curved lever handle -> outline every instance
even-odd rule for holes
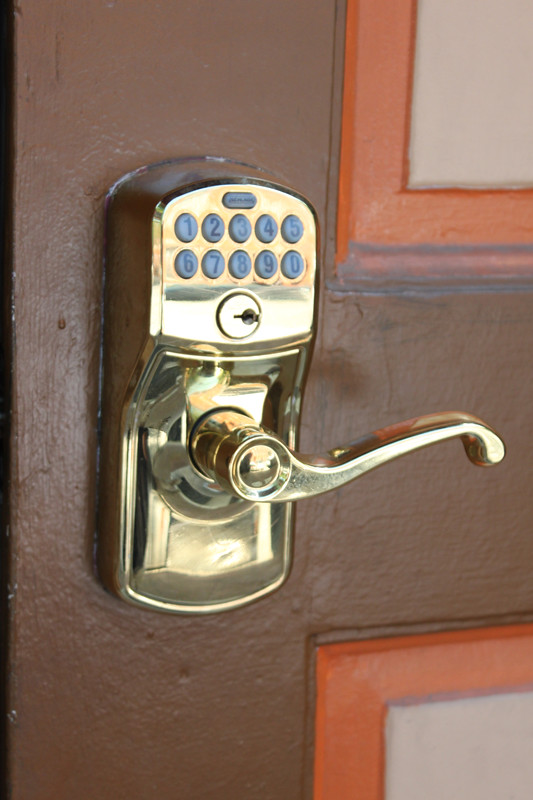
[[[505,445],[499,436],[481,420],[468,414],[456,412],[444,412],[412,419],[374,432],[344,447],[336,448],[321,456],[307,456],[293,453],[280,438],[243,414],[230,409],[219,408],[202,419],[191,439],[192,457],[202,471],[230,493],[254,502],[287,502],[328,492],[396,458],[421,448],[455,437],[461,438],[468,458],[477,466],[490,466],[499,463],[505,455]]]

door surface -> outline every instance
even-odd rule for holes
[[[346,220],[348,203],[364,205],[373,172],[374,134],[362,136],[356,156],[369,166],[354,196],[352,162],[345,158],[348,137],[359,129],[344,75],[345,5],[338,0],[267,1],[52,0],[46,4],[23,0],[13,7],[13,31],[11,444],[10,448],[7,715],[9,785],[12,799],[294,800],[313,796],[316,648],[331,643],[527,622],[533,611],[530,462],[532,428],[530,343],[533,329],[532,261],[527,239],[455,240],[449,219],[445,241],[401,240],[401,231],[380,242],[369,217],[359,243]],[[494,470],[473,470],[456,441],[416,453],[330,495],[298,504],[293,568],[289,581],[274,595],[234,612],[197,618],[163,615],[130,607],[104,591],[94,570],[104,201],[107,190],[121,176],[147,163],[206,153],[262,166],[311,199],[321,221],[323,264],[318,335],[305,396],[300,444],[302,452],[319,452],[400,420],[439,410],[462,409],[482,417],[503,434],[509,450],[505,463]],[[371,4],[349,6],[346,69],[371,40],[355,36]],[[356,95],[377,109],[390,107],[378,84],[382,70],[369,68],[372,81]],[[389,3],[392,29],[400,31],[406,2]],[[395,65],[388,34],[373,49]],[[343,86],[345,107],[341,193],[338,205]],[[366,207],[378,218],[384,206],[374,194]],[[338,207],[344,237],[335,263]]]

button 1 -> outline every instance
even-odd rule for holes
[[[288,251],[283,257],[281,261],[281,270],[284,276],[290,279],[295,279],[301,276],[304,270],[304,261],[301,255],[295,251]]]
[[[288,215],[283,221],[281,228],[282,237],[289,243],[297,243],[301,238],[303,234],[303,224],[297,215]]]
[[[269,250],[264,250],[259,253],[255,260],[254,267],[257,274],[260,278],[268,279],[274,276],[277,270],[277,260],[275,255]]]
[[[246,277],[251,272],[251,260],[249,254],[242,250],[238,250],[231,255],[229,259],[228,266],[229,272],[234,278],[239,279]]]
[[[278,230],[277,222],[268,214],[262,214],[257,220],[255,226],[255,233],[257,237],[261,242],[266,243],[272,242],[276,235]]]
[[[247,241],[251,234],[251,224],[246,216],[242,214],[236,214],[231,220],[229,224],[229,232],[231,237],[235,242],[240,243]]]
[[[177,217],[174,228],[177,238],[184,242],[189,243],[196,237],[198,230],[198,225],[195,218],[189,213],[182,213]]]
[[[207,215],[202,224],[202,232],[203,236],[207,241],[212,243],[217,242],[221,239],[224,233],[224,225],[223,221],[219,215],[213,213],[208,215]]]
[[[177,274],[184,279],[188,279],[192,277],[196,274],[198,267],[198,261],[196,255],[190,250],[185,249],[179,252],[174,261],[174,267]]]
[[[226,208],[233,209],[251,209],[255,207],[257,201],[255,196],[248,192],[226,192],[223,197],[223,203]]]
[[[219,251],[213,249],[208,251],[202,258],[202,271],[206,277],[214,279],[220,277],[224,271],[224,259],[222,255]]]

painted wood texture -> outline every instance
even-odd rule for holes
[[[391,705],[423,703],[447,698],[489,695],[530,688],[533,682],[533,626],[466,631],[462,633],[420,636],[324,646],[318,649],[317,688],[315,800],[383,800],[385,785],[385,730],[388,710]]]
[[[314,685],[312,647],[315,636],[347,639],[527,619],[533,615],[531,449],[532,439],[530,345],[533,335],[533,292],[489,291],[474,285],[468,293],[381,295],[331,291],[323,280],[317,342],[303,405],[302,452],[319,452],[398,420],[447,408],[463,408],[484,417],[504,435],[510,452],[502,467],[488,472],[471,467],[457,442],[410,456],[334,494],[298,505],[294,567],[286,585],[270,598],[229,614],[192,619],[139,611],[106,594],[94,572],[94,551],[104,199],[107,189],[120,176],[146,163],[192,154],[219,154],[264,165],[309,197],[318,209],[327,254],[334,240],[335,178],[337,172],[336,107],[330,105],[342,86],[342,72],[334,72],[335,20],[343,17],[333,0],[189,2],[51,0],[48,4],[20,0],[14,14],[13,247],[13,391],[10,447],[8,761],[12,800],[146,800],[291,800],[312,795]],[[333,274],[333,260],[325,259],[324,276]]]
[[[344,97],[338,227],[338,261],[348,260],[351,245],[422,245],[525,244],[531,243],[531,219],[533,215],[533,194],[531,190],[509,191],[466,191],[458,189],[424,190],[407,190],[409,170],[408,156],[412,79],[416,25],[416,1],[410,0],[348,0],[347,13]],[[500,257],[500,269],[505,271],[506,259]],[[483,271],[483,263],[476,262],[477,271]],[[404,268],[409,271],[408,258]]]

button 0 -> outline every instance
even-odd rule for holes
[[[255,207],[257,201],[255,196],[251,193],[247,192],[226,192],[223,197],[223,203],[226,208],[233,209],[251,209]]]
[[[217,242],[221,239],[224,233],[224,225],[223,221],[219,215],[212,213],[207,215],[202,224],[202,232],[203,236],[207,241],[212,243]]]
[[[261,242],[266,243],[272,242],[276,235],[278,230],[278,226],[273,217],[267,214],[262,214],[257,220],[255,226],[255,233],[257,237]]]

